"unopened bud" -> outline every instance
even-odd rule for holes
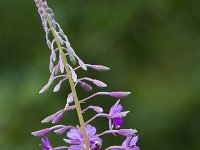
[[[80,81],[79,83],[81,84],[82,88],[86,91],[91,91],[92,89],[92,87],[88,84],[84,82]]]
[[[107,67],[102,65],[92,65],[92,69],[99,71],[106,71],[111,69]]]
[[[49,132],[50,130],[51,129],[47,128],[45,129],[44,129],[37,131],[31,133],[32,135],[37,137],[42,136],[43,136]]]
[[[103,111],[104,110],[100,107],[96,106],[94,106],[93,110],[94,108],[94,112],[95,111],[98,113],[102,113]]]
[[[132,136],[137,133],[137,131],[132,129],[120,129],[119,132],[120,135],[127,136]]]
[[[54,124],[58,123],[59,122],[60,122],[63,117],[64,113],[64,111],[62,112],[57,115],[56,116],[52,122]]]
[[[110,95],[112,97],[119,98],[123,98],[131,94],[131,92],[111,92]]]
[[[101,87],[107,87],[107,85],[103,82],[99,80],[94,79],[93,82],[96,86]]]
[[[55,133],[60,135],[61,134],[65,133],[67,129],[68,128],[63,127],[54,131]]]

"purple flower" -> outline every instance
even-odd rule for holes
[[[123,123],[123,119],[122,118],[126,116],[129,111],[122,112],[123,107],[120,103],[119,105],[120,100],[116,102],[115,105],[112,106],[110,110],[109,115],[110,119],[109,120],[109,128],[112,129],[113,129],[114,124],[115,126],[115,127],[119,128]]]
[[[69,148],[69,150],[70,150],[71,147],[71,150],[75,149],[73,148],[81,149],[85,148],[85,144],[83,135],[81,130],[79,129],[72,129],[67,133],[67,137],[70,139],[64,139],[64,141],[72,145]],[[101,139],[96,136],[95,137],[96,132],[96,128],[95,127],[90,125],[86,125],[86,129],[87,135],[89,139],[90,143],[92,149],[97,150],[99,150],[101,147],[102,143],[102,139]]]
[[[136,144],[138,140],[138,136],[135,136],[131,137],[127,137],[125,141],[122,143],[122,147],[126,147],[126,150],[139,150],[141,149],[137,146],[136,145]]]
[[[41,140],[43,144],[40,144],[41,148],[44,150],[53,150],[53,147],[52,149],[51,144],[47,137],[43,137],[42,140]]]
[[[93,90],[92,86],[86,82],[91,82],[98,87],[102,88],[107,86],[104,82],[89,77],[85,77],[79,78],[76,73],[77,69],[83,69],[87,72],[87,68],[93,69],[97,71],[105,71],[111,69],[107,67],[102,65],[97,65],[85,64],[74,51],[67,37],[57,21],[55,19],[54,13],[47,3],[47,0],[34,0],[38,9],[38,11],[42,21],[42,25],[45,32],[45,34],[47,45],[51,52],[50,56],[49,69],[51,74],[47,84],[41,89],[39,93],[42,93],[47,91],[53,83],[54,81],[59,80],[58,84],[54,88],[53,92],[58,92],[61,88],[62,83],[67,80],[69,81],[70,85],[71,92],[68,96],[64,108],[49,116],[42,120],[42,123],[50,123],[56,124],[60,122],[66,112],[70,110],[76,110],[80,120],[81,127],[77,127],[69,125],[55,125],[51,127],[43,129],[38,131],[32,132],[32,135],[39,137],[42,137],[42,142],[39,146],[44,150],[85,150],[83,149],[92,150],[100,150],[102,145],[103,140],[100,137],[107,134],[114,134],[127,137],[122,144],[108,147],[108,148],[104,150],[141,150],[136,145],[138,138],[136,135],[137,130],[129,129],[118,129],[123,123],[123,117],[125,117],[129,111],[123,111],[123,105],[119,104],[120,100],[115,103],[110,109],[109,113],[103,113],[103,109],[98,106],[89,105],[85,109],[81,110],[81,104],[86,101],[91,99],[98,95],[107,96],[120,99],[127,96],[132,93],[130,92],[117,91],[113,92],[98,92],[83,99],[78,99],[77,92],[77,85],[81,84],[81,86],[85,91],[89,91]],[[50,142],[46,136],[48,133],[53,131],[57,134],[63,134],[67,132],[67,139],[63,140],[69,145],[54,147],[52,147]],[[101,117],[109,119],[109,130],[103,131],[102,133],[96,134],[96,127],[89,125],[89,123],[99,117]],[[95,116],[84,122],[83,114],[90,109],[95,110]],[[68,63],[68,58],[72,62],[73,66]]]
[[[121,146],[112,146],[107,149],[116,150],[140,150],[140,149],[136,144],[138,140],[138,136],[128,136],[122,144]]]

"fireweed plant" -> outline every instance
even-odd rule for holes
[[[46,0],[34,0],[37,7],[40,16],[42,21],[42,25],[46,35],[46,41],[49,48],[51,52],[50,58],[49,69],[51,74],[48,83],[43,87],[39,93],[43,93],[48,90],[54,81],[59,80],[57,84],[54,88],[53,92],[58,92],[64,82],[69,81],[71,91],[68,95],[65,107],[53,114],[47,117],[40,122],[45,123],[52,123],[54,126],[37,131],[31,133],[37,137],[41,137],[42,140],[40,145],[43,150],[100,150],[103,143],[102,135],[103,136],[107,134],[119,135],[124,136],[125,141],[121,144],[111,146],[105,149],[108,150],[139,150],[139,148],[136,144],[138,139],[137,132],[135,129],[121,129],[120,127],[123,123],[123,117],[125,117],[129,111],[123,111],[123,107],[118,99],[124,98],[130,94],[130,92],[98,92],[86,98],[79,100],[77,95],[76,88],[79,84],[85,91],[91,91],[93,87],[87,83],[91,83],[98,87],[103,88],[107,86],[105,83],[99,80],[86,77],[78,78],[76,71],[80,69],[86,70],[91,69],[98,71],[106,71],[110,69],[105,66],[101,65],[97,65],[85,64],[74,51],[69,42],[67,37],[64,33],[59,24],[56,22],[54,14],[52,10],[48,5]],[[100,95],[105,96],[109,96],[117,99],[115,104],[111,107],[109,112],[105,113],[101,107],[92,105],[82,109],[80,104],[92,99],[95,97]],[[78,117],[80,125],[75,126],[71,125],[63,125],[59,124],[65,113],[71,110],[76,110]],[[63,139],[64,145],[55,147],[52,145],[46,135],[51,132],[54,132],[59,135],[66,134],[66,138]],[[100,117],[108,119],[108,130],[101,133],[97,133],[96,127],[90,124],[96,119]],[[85,122],[83,118],[83,114],[88,110],[92,110],[97,114],[93,117]]]

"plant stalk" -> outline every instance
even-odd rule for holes
[[[64,53],[60,42],[59,41],[57,36],[56,35],[55,31],[48,15],[47,16],[47,20],[50,27],[50,29],[54,37],[60,53],[61,53],[62,59],[64,64],[65,70],[67,74],[69,82],[73,95],[76,108],[77,113],[79,120],[80,126],[82,131],[86,146],[85,150],[89,150],[90,148],[90,143],[86,132],[85,125],[85,124],[81,110],[81,106],[79,100],[78,101],[78,96],[76,91],[74,82],[72,78],[72,75],[68,66],[68,63]],[[38,0],[40,1],[40,4],[42,4],[42,0]],[[44,10],[45,12],[46,14],[46,10]]]

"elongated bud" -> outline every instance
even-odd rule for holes
[[[64,73],[64,64],[62,59],[62,55],[60,53],[60,60],[59,61],[61,73]]]
[[[54,88],[53,92],[58,92],[60,90],[61,84],[59,82]]]
[[[88,84],[84,82],[81,81],[79,82],[82,87],[85,91],[91,91],[92,89],[92,87]]]
[[[120,129],[119,132],[120,135],[127,136],[132,136],[137,133],[137,130],[129,129]]]
[[[50,60],[49,67],[50,73],[53,71],[54,65],[52,61],[53,60]]]
[[[72,103],[73,101],[73,93],[71,93],[68,95],[67,102],[68,103]]]
[[[60,44],[63,45],[64,43],[63,39],[61,37],[58,32],[54,29],[53,29],[55,34],[56,34],[56,36]],[[52,23],[53,27],[54,26],[54,28],[56,27],[55,20],[53,20]],[[51,9],[51,11],[52,11],[52,10]],[[53,14],[53,16],[54,16],[54,15]],[[53,24],[54,24],[54,25],[53,25]]]
[[[58,123],[59,122],[60,122],[63,117],[64,113],[64,111],[62,112],[57,115],[56,116],[52,122],[54,124]]]
[[[59,63],[55,68],[55,75],[58,75],[60,71]]]
[[[52,83],[53,83],[54,79],[54,77],[55,76],[51,75],[48,82],[39,92],[39,94],[41,94],[47,91]]]
[[[82,69],[86,70],[87,72],[87,68],[83,61],[77,56],[77,58],[78,62]]]
[[[52,74],[49,79],[48,84],[51,85],[53,83],[54,79],[54,75]]]
[[[56,54],[54,50],[52,50],[51,53],[51,57],[55,63],[56,60]]]
[[[51,129],[48,128],[44,129],[37,131],[31,133],[32,135],[37,137],[42,136],[43,136],[49,132],[51,131],[49,130]]]
[[[54,91],[52,92],[58,92],[60,90],[62,83],[68,78],[63,78],[65,79],[60,80],[58,84],[54,87]]]
[[[111,69],[107,67],[102,65],[91,65],[91,68],[98,71],[106,71]]]
[[[103,82],[99,80],[94,79],[93,82],[96,86],[101,87],[107,87],[107,85]]]
[[[102,108],[98,106],[94,106],[93,108],[95,112],[96,111],[98,113],[102,113],[103,111],[103,109]]]
[[[76,65],[76,61],[75,57],[71,54],[69,54],[70,61],[75,65]]]
[[[45,92],[49,89],[49,84],[46,84],[39,92],[39,94],[41,94]]]
[[[51,48],[51,41],[49,40],[47,40],[47,45],[50,50]]]
[[[112,97],[119,98],[123,98],[131,94],[131,92],[111,92],[110,95]]]
[[[53,120],[56,116],[56,114],[53,114],[49,116],[42,120],[41,123],[49,123],[49,122],[53,121]]]
[[[55,133],[60,135],[66,132],[67,128],[65,127],[63,127],[54,131]]]
[[[70,69],[73,81],[76,82],[77,80],[77,75],[74,70],[70,65],[68,65]]]
[[[63,40],[59,34],[58,36],[58,40],[61,44],[62,46],[64,44]]]

